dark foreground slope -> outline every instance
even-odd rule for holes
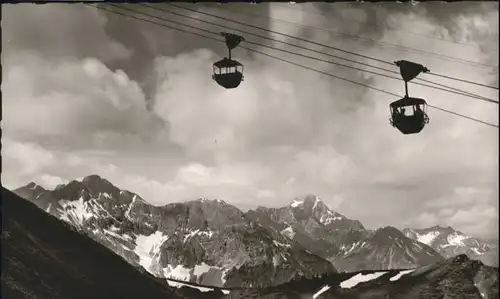
[[[410,270],[392,270],[375,271],[371,270],[346,273],[325,274],[321,277],[310,279],[303,277],[299,277],[285,284],[264,288],[232,288],[227,296],[217,296],[216,292],[212,292],[209,298],[226,299],[495,299],[499,298],[498,268],[484,265],[481,261],[471,260],[465,255],[460,255],[440,262]],[[204,292],[192,298],[206,299],[209,294]],[[195,294],[193,288],[186,288],[184,294]]]
[[[185,298],[174,294],[170,288],[162,284],[146,273],[142,273],[105,247],[71,229],[59,220],[45,213],[33,204],[2,188],[2,271],[1,275],[2,285],[2,298],[15,299],[19,298],[58,299],[118,298],[123,299],[153,298],[170,299]]]
[[[342,273],[324,276],[318,279],[310,279],[302,278],[280,286],[259,290],[251,290],[231,291],[232,299],[258,298],[263,299],[303,299],[307,298],[322,299],[464,299],[498,299],[498,268],[486,266],[479,261],[471,260],[463,254],[445,261],[411,270],[364,271],[353,273]]]

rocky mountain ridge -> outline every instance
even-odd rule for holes
[[[170,278],[217,286],[242,286],[255,287],[284,283],[298,276],[313,277],[322,274],[335,272],[334,267],[326,260],[305,250],[299,243],[291,242],[285,237],[278,238],[270,236],[265,228],[249,219],[237,208],[223,201],[202,199],[181,203],[174,203],[158,207],[149,204],[135,193],[119,189],[106,180],[96,175],[86,176],[82,181],[74,181],[51,190],[46,190],[32,183],[15,191],[19,196],[29,199],[42,209],[77,228],[124,258],[131,264],[143,267],[157,277]]]
[[[279,231],[290,239],[301,244],[310,251],[332,262],[336,269],[340,271],[350,272],[362,270],[379,270],[399,268],[412,268],[444,260],[438,253],[428,246],[408,238],[397,229],[392,227],[386,227],[375,230],[366,230],[359,221],[350,219],[329,209],[322,200],[315,196],[309,195],[294,199],[292,203],[287,206],[279,208],[269,208],[261,207],[247,212],[247,216],[267,227],[271,227],[275,232]]]

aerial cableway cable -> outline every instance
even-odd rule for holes
[[[400,78],[355,67],[316,57],[290,51],[250,41],[246,41],[246,43],[298,56],[311,59],[330,64],[351,69],[384,77],[400,81],[403,80]],[[442,88],[417,82],[414,82],[414,84],[443,91],[476,99],[497,104],[500,103],[499,102],[486,97],[441,84],[422,79],[420,81],[428,82],[436,85],[446,87]],[[357,61],[344,58],[344,57],[337,56],[292,44],[278,40],[276,40],[263,36],[249,32],[237,29],[234,31],[237,31],[282,43],[314,52],[361,64],[379,69],[399,75],[399,72],[389,70]],[[159,16],[133,10],[112,4],[107,4],[109,5],[135,13],[137,13],[164,21],[194,29],[208,33],[215,34],[212,31],[164,18]],[[158,10],[176,15],[189,18],[216,26],[228,29],[226,26],[184,15],[162,9]],[[141,4],[140,5],[155,9],[157,9],[146,4]]]
[[[268,32],[295,39],[304,42],[327,48],[337,51],[371,60],[386,64],[393,66],[393,62],[391,62],[381,59],[365,55],[342,49],[328,45],[305,39],[273,30],[258,26],[231,19],[213,14],[200,11],[195,9],[187,8],[175,4],[169,3],[164,3],[167,5],[209,16],[238,24],[249,27]],[[432,73],[427,73],[427,75],[431,75],[440,77],[461,82],[498,90],[499,88],[494,86],[463,79],[450,76],[446,76],[438,74]],[[151,8],[158,10],[162,10],[161,8],[147,5]]]
[[[463,79],[453,77],[436,73],[429,73],[427,74],[443,78],[457,81],[461,82],[475,85],[497,90],[500,88],[493,86],[489,85],[471,81]]]
[[[475,67],[488,68],[493,68],[489,65],[478,65],[477,66],[478,62],[467,60],[461,59],[457,57],[450,56],[442,54],[419,49],[412,48],[407,46],[380,41],[375,39],[363,36],[342,32],[332,29],[323,28],[307,24],[300,23],[267,16],[255,13],[251,13],[246,11],[239,11],[231,10],[231,13],[234,13],[243,15],[247,15],[254,18],[261,18],[270,20],[277,23],[282,23],[298,27],[311,29],[312,30],[327,32],[338,36],[342,36],[348,38],[376,44],[381,48],[392,48],[405,51],[406,52],[411,52],[419,54],[425,56],[432,56],[443,59],[448,60],[452,62],[461,64],[466,65],[470,65]]]
[[[391,30],[400,32],[417,36],[420,36],[425,37],[431,39],[439,40],[443,42],[453,43],[461,46],[465,46],[477,48],[481,48],[479,46],[467,43],[434,36],[421,33],[414,32],[406,30],[397,29],[391,28]],[[287,9],[290,9],[304,12],[304,13],[320,15],[327,17],[324,13],[318,12],[314,12],[306,10],[303,8],[298,8],[281,4],[274,3],[274,5],[280,6]],[[347,21],[359,23],[365,25],[370,25],[374,27],[380,27],[382,26],[378,23],[367,23],[360,21],[351,19]],[[490,48],[488,49],[485,50],[494,50]]]
[[[393,66],[393,63],[383,60],[356,53],[327,45],[304,39],[287,34],[268,29],[258,26],[238,21],[208,13],[199,11],[194,9],[187,8],[174,4],[168,3],[164,4],[172,6],[179,8],[188,10],[202,14],[225,20],[231,22],[245,26],[269,32],[298,40],[305,42],[332,49],[337,51],[342,52],[353,55],[376,61]],[[158,9],[156,6],[152,8]]]
[[[265,39],[296,47],[320,54],[359,64],[399,75],[399,72],[394,71],[383,68],[343,57],[334,55],[308,48],[264,36],[250,32],[238,29],[233,29],[233,30]],[[453,87],[423,79],[417,78],[418,80],[429,83],[446,88],[446,89],[436,87],[416,82],[415,84],[445,91],[457,91],[457,94],[462,95],[495,103],[497,102],[488,98]],[[296,53],[292,53],[292,54],[339,66],[354,69],[360,71],[374,74],[401,81],[402,79],[397,77],[393,77],[378,73],[375,73],[371,71],[365,70],[350,66],[344,65],[331,61]],[[145,4],[140,4],[140,5],[171,14],[191,19],[227,29],[227,26],[222,25],[204,20],[170,11]],[[291,53],[289,51],[247,41],[247,43],[269,48],[275,50]],[[169,20],[167,21],[175,23],[174,21]],[[152,17],[159,18],[156,16],[150,16]]]
[[[381,89],[362,83],[328,73],[291,61],[254,49],[241,46],[239,47],[251,52],[252,52],[293,65],[319,73],[330,77],[374,90],[396,97],[401,97],[400,95]],[[115,14],[156,25],[173,30],[175,30],[219,42],[220,43],[224,43],[224,41],[216,38],[187,30],[171,26],[161,23],[120,12],[108,9],[95,5],[85,4],[83,5],[92,6],[100,10],[106,11]],[[499,126],[482,120],[464,115],[442,108],[436,106],[428,105],[428,106],[444,112],[490,126],[498,128]],[[141,12],[125,9],[127,10],[135,13],[142,14]],[[218,33],[212,32],[212,34],[219,35]],[[119,8],[123,9],[125,8],[120,7]]]
[[[343,57],[334,55],[286,42],[239,29],[233,29],[233,30],[261,38],[307,50],[313,52],[323,55],[329,56],[340,59],[370,67],[399,75],[399,72],[394,71],[383,68]],[[416,82],[413,82],[414,84],[449,92],[494,103],[498,103],[497,101],[469,92],[442,84],[423,79],[417,78],[417,80],[429,83],[446,88],[445,89]],[[376,73],[366,70],[322,59],[319,58],[297,53],[260,44],[249,41],[246,42],[248,43],[296,55],[343,67],[349,68],[360,71],[378,75],[401,81],[403,79],[396,77],[392,77],[384,74]],[[140,5],[171,14],[191,19],[227,29],[227,26],[222,25],[208,21],[170,11],[145,4]],[[162,19],[169,22],[176,23],[175,21]],[[151,15],[151,17],[159,18],[160,17]]]

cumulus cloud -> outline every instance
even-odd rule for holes
[[[29,175],[36,174],[48,166],[52,165],[56,157],[52,153],[47,151],[37,144],[33,143],[28,143],[16,142],[3,137],[2,144],[2,156],[8,158],[6,159],[7,165],[7,169],[14,170],[20,175]]]
[[[203,196],[223,199],[243,209],[252,208],[258,205],[281,206],[290,202],[293,197],[309,193],[317,194],[334,209],[373,228],[386,225],[422,227],[441,223],[468,232],[495,233],[498,190],[498,130],[429,108],[431,122],[420,135],[404,136],[388,124],[388,103],[397,99],[236,48],[233,56],[245,65],[245,81],[236,90],[224,90],[211,80],[212,63],[226,55],[223,45],[78,5],[10,5],[4,15],[2,42],[8,43],[6,55],[2,55],[3,69],[3,183],[13,187],[34,181],[50,186],[94,173],[101,175],[120,187],[137,193],[156,205]],[[282,4],[230,7],[207,5],[188,6],[360,53],[390,61],[405,59],[423,63],[434,72],[491,84],[499,80],[491,69],[455,62],[419,52],[404,51],[377,42],[396,44],[498,66],[497,50],[486,50],[498,44],[498,7],[485,5],[442,4],[424,5],[379,5],[338,3],[332,6],[327,4],[306,4],[304,10],[284,8]],[[498,106],[410,84],[410,94],[425,98],[431,104],[498,124]],[[402,95],[405,86],[399,82],[277,52],[261,49],[271,54]],[[250,10],[254,13],[361,36],[374,41],[368,42],[329,32],[235,13]],[[498,99],[497,92],[422,75],[426,78]],[[157,11],[131,4],[133,9],[164,16]],[[196,26],[221,31],[202,23],[191,22]],[[472,46],[440,40],[453,38]],[[306,50],[289,49],[310,55]],[[266,43],[251,36],[245,38]],[[318,46],[306,46],[330,52]]]
[[[269,196],[269,191],[263,190],[255,190],[253,185],[254,175],[248,173],[249,168],[244,165],[240,165],[230,169],[211,168],[200,164],[193,163],[184,165],[173,171],[171,180],[159,180],[134,172],[130,172],[112,163],[101,153],[78,151],[68,152],[48,149],[32,143],[27,143],[3,139],[2,156],[9,171],[2,173],[2,184],[8,188],[16,188],[28,182],[34,181],[46,188],[53,189],[58,185],[76,179],[81,179],[90,174],[97,174],[109,180],[117,186],[137,193],[153,204],[158,205],[180,200],[190,200],[201,197],[220,198],[232,198],[236,194],[241,194],[241,188],[247,188],[247,199],[257,196]],[[224,189],[229,189],[229,193],[219,192]]]
[[[114,148],[121,146],[125,148],[141,146],[163,129],[163,121],[147,110],[145,96],[141,88],[121,70],[112,71],[96,58],[72,59],[63,59],[51,62],[38,55],[25,54],[23,62],[3,71],[2,93],[3,97],[3,132],[9,136],[15,136],[20,140],[30,140],[35,142],[57,144],[65,148]]]
[[[44,174],[40,177],[40,181],[39,184],[45,188],[48,189],[55,189],[58,185],[65,184],[66,184],[70,181],[60,178],[62,177],[55,176],[48,174]]]
[[[478,204],[474,205],[470,205],[456,210],[448,207],[435,212],[424,212],[410,222],[417,228],[424,228],[436,225],[449,226],[461,231],[466,234],[487,238],[492,238],[498,234],[498,208],[493,205],[487,204]]]
[[[25,56],[25,63],[9,68],[4,76],[4,87],[2,91],[5,100],[3,106],[5,113],[5,130],[19,131],[25,133],[29,132],[38,135],[61,134],[65,135],[77,132],[82,135],[101,131],[128,132],[135,133],[148,129],[149,115],[145,108],[144,95],[136,83],[130,80],[123,71],[112,72],[98,60],[91,58],[74,61],[62,61],[58,63],[50,63],[38,56]]]

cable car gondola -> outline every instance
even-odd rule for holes
[[[241,42],[245,40],[242,36],[237,35],[229,33],[221,32],[220,34],[225,37],[225,41],[229,52],[229,56],[213,64],[213,72],[212,79],[218,83],[221,86],[227,89],[237,88],[243,80],[243,65],[237,61],[231,59],[231,50],[238,46]]]
[[[390,109],[392,117],[391,120],[391,124],[395,127],[399,129],[403,134],[412,134],[419,133],[429,121],[426,110],[427,104],[425,100],[420,98],[405,97],[401,99],[390,104]],[[413,112],[412,114],[406,114],[406,108],[404,107],[412,108]]]
[[[429,118],[427,114],[427,104],[425,100],[420,98],[408,97],[408,82],[416,77],[423,72],[430,72],[427,68],[420,64],[419,64],[403,60],[401,61],[396,61],[395,64],[400,67],[400,72],[402,77],[405,82],[405,97],[390,104],[390,111],[391,115],[390,124],[404,134],[415,134],[421,132],[425,125],[429,123]],[[412,114],[406,113],[407,109],[413,112]]]

